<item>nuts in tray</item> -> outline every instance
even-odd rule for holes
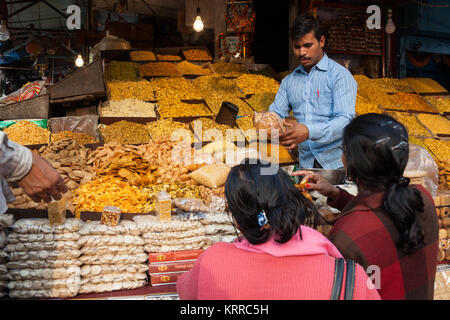
[[[139,73],[139,69],[137,64],[132,62],[126,62],[112,61],[106,65],[105,70],[105,79],[107,82],[112,81],[136,81],[141,80]]]
[[[214,72],[215,73],[221,76],[226,77],[238,77],[243,74],[248,72],[247,68],[243,64],[239,63],[221,62],[216,62],[218,63],[213,63],[211,66]]]
[[[99,142],[95,138],[85,133],[79,132],[66,131],[62,131],[60,132],[51,134],[51,141],[54,142],[60,141],[66,139],[71,139],[75,141],[79,144],[82,145],[95,143]]]
[[[378,107],[376,104],[372,103],[367,103],[362,101],[358,101],[358,99],[357,99],[355,107],[355,112],[359,114],[360,115],[370,113],[382,113],[382,110],[378,108]]]
[[[450,96],[425,96],[424,99],[428,102],[436,109],[441,113],[450,113]]]
[[[179,100],[200,100],[203,98],[197,88],[193,85],[191,81],[186,79],[182,77],[177,77],[175,78],[162,78],[152,79],[151,83],[154,89],[157,100],[162,100],[166,99],[171,98]]]
[[[393,109],[399,110],[403,110],[408,111],[406,110],[421,112],[427,112],[436,113],[436,111],[423,99],[418,95],[410,93],[405,93],[402,92],[392,95],[396,102],[399,107]]]
[[[408,82],[404,79],[384,78],[375,78],[377,79],[372,79],[369,81],[373,81],[375,85],[376,85],[382,90],[386,93],[408,92],[414,92],[413,88],[409,86]]]
[[[163,61],[180,61],[182,60],[180,56],[176,55],[162,54],[157,54],[157,56],[158,60]]]
[[[389,95],[375,82],[363,75],[354,75],[354,79],[355,79],[358,85],[358,97],[364,97],[367,103],[370,103],[390,109],[399,109],[396,102],[391,95]]]
[[[430,132],[422,125],[418,122],[415,116],[407,114],[408,113],[393,112],[393,116],[406,127],[409,135],[424,136],[424,137],[429,136],[431,136]]]
[[[204,50],[200,49],[192,49],[188,50],[182,51],[186,59],[189,60],[197,61],[212,60],[212,59],[208,52]]]
[[[119,207],[111,206],[105,206],[103,209],[101,217],[101,224],[107,225],[112,227],[117,226],[120,220],[121,216],[121,210]]]
[[[155,114],[156,105],[152,103],[145,102],[135,99],[126,99],[122,100],[112,100],[103,102],[99,107],[99,115],[102,117],[149,117],[156,118],[156,112]]]
[[[190,129],[188,124],[180,122],[174,121],[170,118],[165,119],[161,119],[152,122],[148,122],[146,125],[152,139],[164,138],[177,137],[187,137],[184,139],[190,138],[190,141],[194,141],[194,135]]]
[[[450,135],[450,121],[444,117],[440,116],[441,115],[425,114],[422,113],[417,115],[417,117],[422,124],[423,124],[436,135]]]
[[[48,144],[50,140],[50,131],[39,126],[31,122],[23,120],[25,121],[19,121],[14,124],[3,130],[8,136],[8,139],[19,144],[23,145],[44,144]]]
[[[158,102],[158,112],[162,118],[179,117],[204,116],[210,116],[212,115],[204,103],[187,103],[179,101],[178,102],[169,100],[162,100]]]
[[[450,141],[446,141],[434,139],[424,139],[424,141],[425,145],[429,148],[439,161],[450,163]]]
[[[85,211],[102,212],[104,207],[110,205],[118,207],[125,213],[144,213],[150,211],[148,208],[149,204],[147,200],[147,195],[141,189],[126,182],[119,178],[111,176],[102,176],[81,186],[74,191],[74,197],[73,201],[76,211],[76,217],[80,216],[81,211]]]
[[[99,129],[103,137],[104,143],[115,142],[122,144],[137,144],[148,143],[151,139],[145,125],[133,122],[123,120],[114,123],[110,125],[101,125]]]
[[[215,94],[220,97],[220,96],[229,95],[239,97],[245,97],[245,94],[238,88],[233,80],[220,77],[221,76],[212,75],[214,76],[202,76],[197,78],[193,80],[193,85],[201,91],[203,95],[206,92],[209,96]]]
[[[212,72],[208,69],[210,68],[200,66],[189,62],[184,60],[176,65],[179,73],[183,75],[207,75],[211,73]]]
[[[208,118],[200,118],[191,122],[191,127],[193,128],[196,139],[200,139],[203,141],[210,141],[215,140],[218,135],[221,139],[225,139],[229,141],[245,141],[245,138],[240,129],[236,128],[232,128],[226,125],[217,123],[213,120]]]
[[[139,65],[139,69],[142,76],[180,76],[182,75],[179,71],[176,63],[166,62],[150,62],[148,63]]]
[[[274,101],[275,99],[276,93],[266,92],[264,93],[259,93],[252,96],[248,99],[246,101],[255,111],[260,112],[264,111],[268,111],[270,106]]]
[[[132,61],[156,61],[156,57],[155,52],[142,50],[143,51],[132,51],[130,52],[130,56]]]
[[[246,94],[253,94],[267,92],[277,93],[279,87],[279,83],[274,79],[265,76],[252,74],[243,74],[234,80],[237,86]]]
[[[107,87],[109,92],[110,100],[121,100],[130,98],[145,101],[149,101],[156,100],[154,94],[153,88],[150,82],[145,80],[139,81],[126,81],[108,82]]]

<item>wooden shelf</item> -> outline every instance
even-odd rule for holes
[[[330,54],[337,54],[354,55],[366,55],[377,56],[381,56],[384,54],[380,53],[365,52],[349,51],[331,50],[324,49],[325,53]]]

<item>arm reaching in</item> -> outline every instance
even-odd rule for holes
[[[18,185],[23,188],[24,192],[32,198],[36,202],[43,200],[46,202],[51,202],[52,198],[59,201],[62,197],[62,193],[69,191],[62,178],[49,162],[34,152],[32,154],[32,165],[30,171],[21,180],[17,181]]]

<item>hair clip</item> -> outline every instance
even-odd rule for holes
[[[405,149],[408,147],[408,143],[404,141],[402,141],[396,145],[391,147],[392,150]]]
[[[266,214],[264,210],[262,210],[257,216],[257,220],[260,227],[261,227],[260,230],[265,229],[269,229],[270,227]]]
[[[410,182],[410,178],[405,177],[401,177],[397,180],[397,184],[402,185],[400,186],[406,187],[408,186]]]
[[[385,143],[389,141],[390,141],[390,137],[387,137],[380,139],[374,142],[374,146],[375,145],[382,143]]]

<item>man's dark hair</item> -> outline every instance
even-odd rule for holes
[[[314,30],[314,35],[319,42],[322,34],[318,20],[312,16],[307,14],[302,14],[296,18],[293,25],[290,30],[290,36],[292,41],[296,41],[300,39],[304,36]]]

